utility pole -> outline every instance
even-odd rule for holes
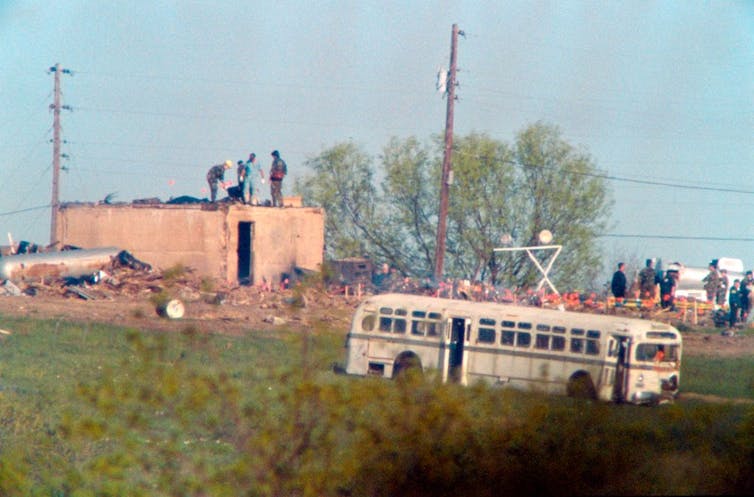
[[[453,24],[451,42],[450,63],[447,80],[446,93],[447,99],[444,156],[443,160],[437,233],[434,276],[436,282],[442,281],[446,244],[447,218],[449,198],[449,187],[452,182],[451,160],[453,136],[453,123],[457,62],[457,42],[459,34],[463,35],[456,24]]]
[[[54,66],[50,67],[49,71],[54,73],[54,103],[49,106],[53,113],[53,169],[52,188],[51,213],[50,246],[58,241],[57,224],[59,209],[59,182],[61,151],[61,138],[60,113],[63,108],[70,110],[70,108],[61,104],[60,74],[71,74],[70,70],[61,68],[59,63]]]

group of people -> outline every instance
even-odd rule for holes
[[[679,275],[679,268],[673,265],[663,274],[656,272],[653,259],[647,259],[644,267],[638,274],[638,279],[635,283],[633,293],[637,298],[644,300],[655,301],[658,284],[660,291],[660,302],[662,308],[674,309],[675,297],[675,290],[677,286]],[[632,291],[625,273],[626,267],[625,262],[619,262],[611,281],[611,291],[616,300],[616,305],[621,305]]]
[[[254,186],[253,177],[258,173],[262,184],[266,181],[263,169],[257,162],[255,153],[251,153],[246,161],[239,160],[237,164],[238,194],[241,201],[247,205],[252,205],[254,197]],[[282,182],[287,174],[287,165],[281,157],[278,150],[273,150],[271,154],[272,160],[269,173],[270,190],[273,207],[283,207]],[[226,171],[232,168],[232,161],[227,159],[224,163],[212,166],[207,173],[207,181],[209,186],[211,202],[216,202],[219,187],[228,190],[224,180]]]
[[[731,328],[738,322],[745,322],[749,317],[752,305],[751,301],[754,296],[754,275],[753,271],[747,271],[743,279],[734,279],[731,286],[726,268],[718,268],[717,260],[713,260],[709,265],[709,272],[702,280],[708,303],[721,307],[728,305],[728,323]],[[657,288],[660,292],[660,304],[663,309],[675,310],[675,295],[681,268],[677,265],[672,265],[663,273],[656,270],[652,259],[647,259],[644,268],[639,272],[634,293],[642,300],[655,301]],[[611,291],[616,300],[616,305],[621,305],[631,291],[625,272],[625,263],[620,262],[611,280]]]

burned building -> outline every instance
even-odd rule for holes
[[[71,245],[86,248],[113,246],[129,251],[137,258],[150,263],[153,267],[165,269],[180,264],[194,269],[198,274],[224,280],[230,283],[247,281],[256,284],[266,281],[273,285],[279,283],[283,274],[292,274],[295,269],[318,271],[323,261],[325,212],[320,208],[298,207],[275,208],[228,203],[197,203],[191,204],[135,203],[115,204],[67,203],[60,206],[57,223],[57,240],[60,245]]]

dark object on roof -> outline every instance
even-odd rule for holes
[[[167,204],[193,204],[202,203],[207,201],[207,199],[201,199],[194,197],[185,195],[180,197],[172,198],[165,203]]]
[[[228,188],[227,189],[228,196],[232,199],[242,199],[243,197],[242,192],[240,186],[235,185],[237,186],[232,186]]]
[[[136,199],[131,203],[136,204],[148,204],[146,205],[160,204],[161,202],[159,198],[155,197],[152,198]]]

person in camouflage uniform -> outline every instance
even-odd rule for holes
[[[719,284],[716,298],[718,306],[722,306],[726,304],[726,299],[729,289],[729,280],[727,274],[727,270],[723,268],[724,269],[720,269],[720,284]]]
[[[271,154],[273,158],[269,176],[270,182],[272,202],[272,206],[283,207],[282,190],[282,181],[287,173],[287,164],[281,159],[278,151],[274,150]]]
[[[216,202],[217,194],[218,187],[224,179],[225,171],[231,168],[232,164],[231,160],[227,160],[222,164],[214,165],[209,170],[206,177],[210,189],[211,197],[211,202]],[[223,184],[222,188],[226,188]]]
[[[718,271],[716,265],[713,263],[709,263],[709,273],[703,278],[704,286],[708,303],[713,303],[715,302],[720,285],[720,279]]]
[[[647,259],[645,267],[639,272],[639,283],[641,294],[641,299],[654,299],[656,294],[656,286],[659,279],[654,268],[652,259]]]

